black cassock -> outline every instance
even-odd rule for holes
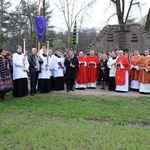
[[[105,60],[100,60],[99,67],[99,77],[101,81],[106,81],[107,82],[108,81],[109,73],[109,67],[108,69],[107,64],[108,60],[103,61]],[[102,69],[103,67],[104,69],[105,70]]]
[[[22,97],[28,94],[28,83],[27,78],[21,78],[19,79],[15,79],[13,82],[14,87],[13,90],[13,96],[16,97]]]
[[[73,85],[75,84],[76,72],[76,67],[78,67],[79,63],[77,58],[75,55],[73,58],[69,60],[69,59],[66,58],[64,64],[66,66],[66,70],[65,77],[67,87],[67,91],[72,90],[73,90]],[[74,68],[70,66],[71,62],[75,67]]]

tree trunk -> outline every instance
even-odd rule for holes
[[[43,0],[43,17],[45,18],[46,17],[45,14],[45,0]],[[43,38],[43,43],[46,43],[46,27],[45,30]]]
[[[123,25],[124,23],[123,17],[122,13],[117,15],[118,19],[119,25]]]
[[[67,38],[67,52],[69,52],[71,47],[71,43],[70,45],[71,39],[71,31],[72,30],[68,29]]]
[[[111,0],[114,4],[116,8],[116,11],[119,25],[124,25],[125,24],[124,19],[124,14],[125,4],[125,0]],[[122,2],[122,3],[121,4],[121,2]]]
[[[121,5],[120,0],[116,0],[116,8],[117,14],[119,25],[123,25],[124,23],[124,17],[123,19],[124,15],[124,1],[122,0],[122,11],[121,9]]]

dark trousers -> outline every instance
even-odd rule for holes
[[[30,93],[35,94],[37,92],[36,89],[37,82],[38,78],[39,72],[30,72]]]
[[[0,91],[0,98],[2,98],[6,95],[6,91]]]
[[[66,86],[67,90],[72,90],[73,88],[74,82],[75,84],[75,79],[66,79]]]

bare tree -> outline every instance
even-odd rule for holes
[[[71,46],[71,31],[74,23],[78,16],[79,17],[83,11],[87,10],[92,7],[92,5],[98,0],[58,0],[57,2],[54,0],[53,1],[56,6],[61,12],[64,18],[65,24],[66,24],[68,33],[67,38],[67,47],[68,51],[70,50]]]
[[[125,13],[125,4],[126,6],[125,0],[111,0],[109,1],[113,2],[116,8],[116,12],[118,20],[119,25],[121,25],[125,24],[129,17],[130,12],[133,5],[138,5],[140,9],[140,3],[135,0],[130,0],[130,4],[129,5],[127,9],[126,7],[127,13]]]

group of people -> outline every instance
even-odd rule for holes
[[[150,61],[149,50],[145,50],[144,52],[145,53],[140,55],[139,51],[135,49],[133,53],[130,52],[130,55],[125,55],[123,51],[124,50],[117,50],[109,53],[109,56],[107,60],[106,59],[107,65],[105,62],[105,69],[108,70],[109,74],[108,81],[108,90],[112,91],[116,91],[127,92],[130,90],[132,90],[137,91],[141,93],[150,94]]]
[[[133,90],[137,90],[142,93],[150,93],[150,61],[149,50],[145,50],[145,55],[140,55],[138,50],[135,50],[133,56],[129,58],[124,54],[123,50],[110,51],[108,55],[104,53],[95,54],[94,50],[90,50],[89,54],[85,54],[81,50],[77,56],[72,50],[67,54],[62,54],[62,50],[56,49],[53,54],[52,49],[47,49],[45,45],[43,44],[40,51],[38,53],[36,48],[32,48],[30,55],[26,52],[22,53],[22,47],[19,45],[17,45],[15,53],[11,57],[11,53],[0,48],[0,98],[4,99],[7,92],[13,89],[13,97],[20,97],[24,96],[28,94],[28,82],[30,82],[30,93],[33,97],[37,92],[44,93],[48,93],[52,90],[63,90],[65,89],[64,85],[66,84],[66,92],[74,91],[74,87],[76,89],[96,88],[98,82],[101,86],[101,90],[105,90],[108,85],[108,91],[114,91],[127,92],[131,89]]]

